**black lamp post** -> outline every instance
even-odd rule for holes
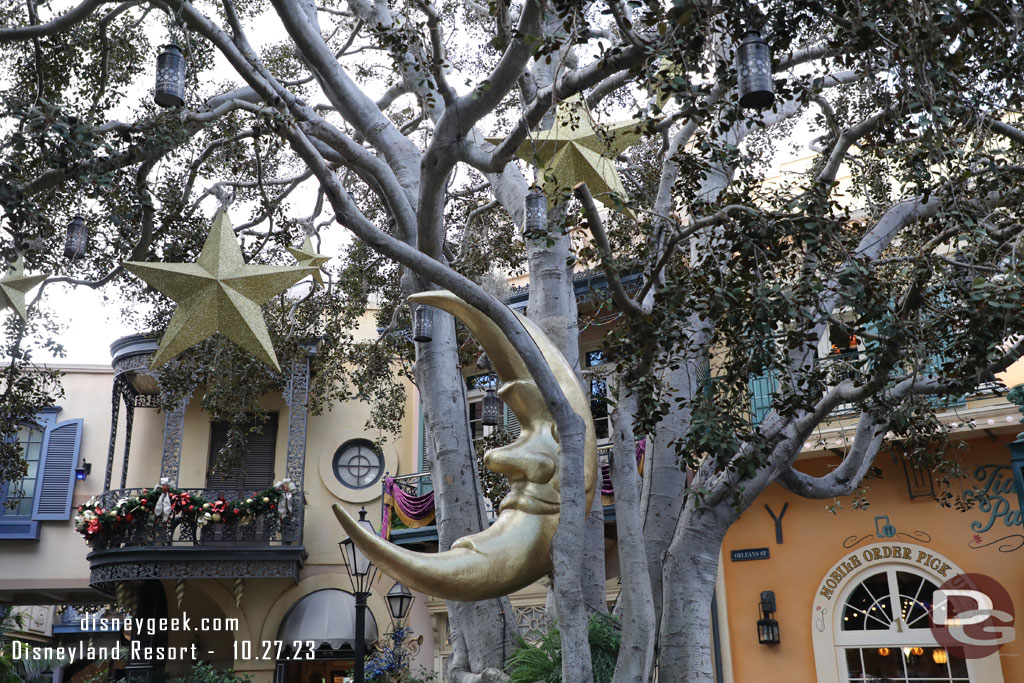
[[[408,614],[415,599],[410,590],[400,583],[396,582],[390,591],[386,595],[390,614],[395,625],[400,625]]]
[[[354,683],[364,683],[365,651],[365,614],[367,607],[367,599],[371,593],[369,589],[376,577],[377,569],[349,537],[338,544],[346,560],[346,570],[350,578],[356,602],[355,625]],[[371,522],[366,519],[366,511],[364,507],[360,512],[359,524],[372,534],[376,533]]]
[[[757,622],[758,638],[759,644],[779,644],[780,640],[779,623],[773,616],[776,609],[776,605],[775,596],[773,591],[762,591],[760,596],[759,609],[760,617]]]

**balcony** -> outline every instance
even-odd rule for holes
[[[422,551],[437,551],[437,529],[433,513],[433,489],[431,473],[421,472],[392,478],[384,477],[381,510],[381,535],[395,544]],[[598,448],[599,475],[598,484],[604,510],[604,522],[614,527],[615,517],[614,494],[611,477],[610,463],[611,445],[605,445]],[[643,470],[645,440],[637,443],[637,463],[641,475]],[[485,498],[489,516],[489,521],[493,521],[497,513]],[[614,538],[614,528],[606,529],[606,536]]]
[[[195,514],[175,513],[168,519],[156,519],[150,514],[141,515],[93,540],[93,550],[87,556],[91,568],[90,584],[97,589],[112,595],[118,581],[149,579],[251,578],[297,578],[304,556],[302,541],[302,505],[300,500],[295,513],[281,521],[275,513],[255,515],[246,522],[226,517],[220,522],[200,525]],[[194,498],[240,500],[252,494],[248,491],[228,491],[217,489],[182,489]],[[108,509],[115,506],[120,499],[139,496],[144,489],[119,489],[106,492],[96,500],[98,505]]]

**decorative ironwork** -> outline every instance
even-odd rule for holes
[[[121,398],[123,390],[124,381],[120,375],[115,375],[112,390],[112,401],[111,424],[108,446],[108,454],[103,490],[109,490],[111,482],[113,462],[116,445],[116,438]]]
[[[121,557],[115,562],[101,564],[92,568],[90,574],[90,586],[113,596],[117,582],[152,579],[164,579],[169,580],[218,578],[222,579],[243,578],[285,578],[297,581],[300,562],[297,558],[287,557],[275,559],[224,558],[182,561],[180,557],[170,557],[164,560],[131,561]]]
[[[171,486],[176,486],[179,472],[181,451],[183,435],[186,402],[184,401],[172,410],[165,413],[164,435],[161,462],[161,478],[167,477]]]
[[[300,360],[293,360],[285,396],[289,411],[288,437],[286,459],[286,476],[299,487],[301,496],[304,489],[304,477],[307,429],[309,380],[310,382],[309,355]],[[299,500],[295,513],[285,523],[291,534],[301,537],[304,513],[303,501]],[[315,343],[305,349],[311,353],[315,353]]]
[[[130,547],[203,546],[215,547],[236,546],[252,547],[282,545],[301,541],[301,533],[287,524],[282,524],[276,512],[254,516],[248,524],[236,519],[225,519],[221,522],[199,525],[194,517],[175,516],[169,519],[157,520],[149,515],[143,515],[129,522],[125,522],[119,527],[97,539],[94,549],[99,550]],[[222,497],[228,500],[243,499],[252,493],[248,490],[241,491],[218,489],[182,489],[193,496],[211,500]],[[98,505],[104,508],[114,508],[119,500],[141,495],[143,488],[108,490],[96,498]]]
[[[134,397],[134,406],[137,408],[157,408],[161,407],[160,396],[153,394],[136,394]]]
[[[126,422],[125,437],[121,478],[121,488],[127,487],[127,479],[129,458],[134,419],[134,412],[135,408],[134,399],[136,393],[129,383],[124,383],[123,397],[125,405],[125,418]]]
[[[522,638],[528,642],[534,643],[539,642],[550,628],[551,619],[543,605],[522,607],[513,607],[515,618]]]

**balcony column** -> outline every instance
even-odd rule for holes
[[[123,489],[127,488],[127,479],[130,448],[134,421],[135,399],[137,394],[129,383],[123,383],[122,395],[125,405],[126,429],[120,488]]]
[[[116,439],[118,424],[120,404],[124,381],[120,375],[114,378],[112,393],[112,401],[111,424],[108,449],[108,454],[103,491],[110,490],[114,457],[116,446]]]
[[[187,403],[187,398],[173,409],[165,413],[164,437],[161,460],[160,478],[170,478],[170,486],[177,486],[185,417],[185,411]]]
[[[310,376],[310,366],[309,357],[316,352],[316,342],[304,346],[310,356],[291,362],[289,378],[285,393],[286,402],[289,408],[288,434],[286,460],[286,475],[299,489],[299,496],[303,495],[307,429],[308,399]],[[294,515],[285,524],[301,530],[304,513],[304,506],[300,498]],[[286,534],[282,528],[283,538],[297,538],[297,535]]]

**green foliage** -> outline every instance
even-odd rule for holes
[[[506,668],[510,676],[511,683],[561,683],[561,636],[557,626],[552,626],[537,643],[533,644],[522,641],[519,648],[509,657]],[[620,628],[614,619],[605,615],[594,614],[589,622],[588,637],[593,667],[594,683],[610,683],[613,675],[621,641]]]

